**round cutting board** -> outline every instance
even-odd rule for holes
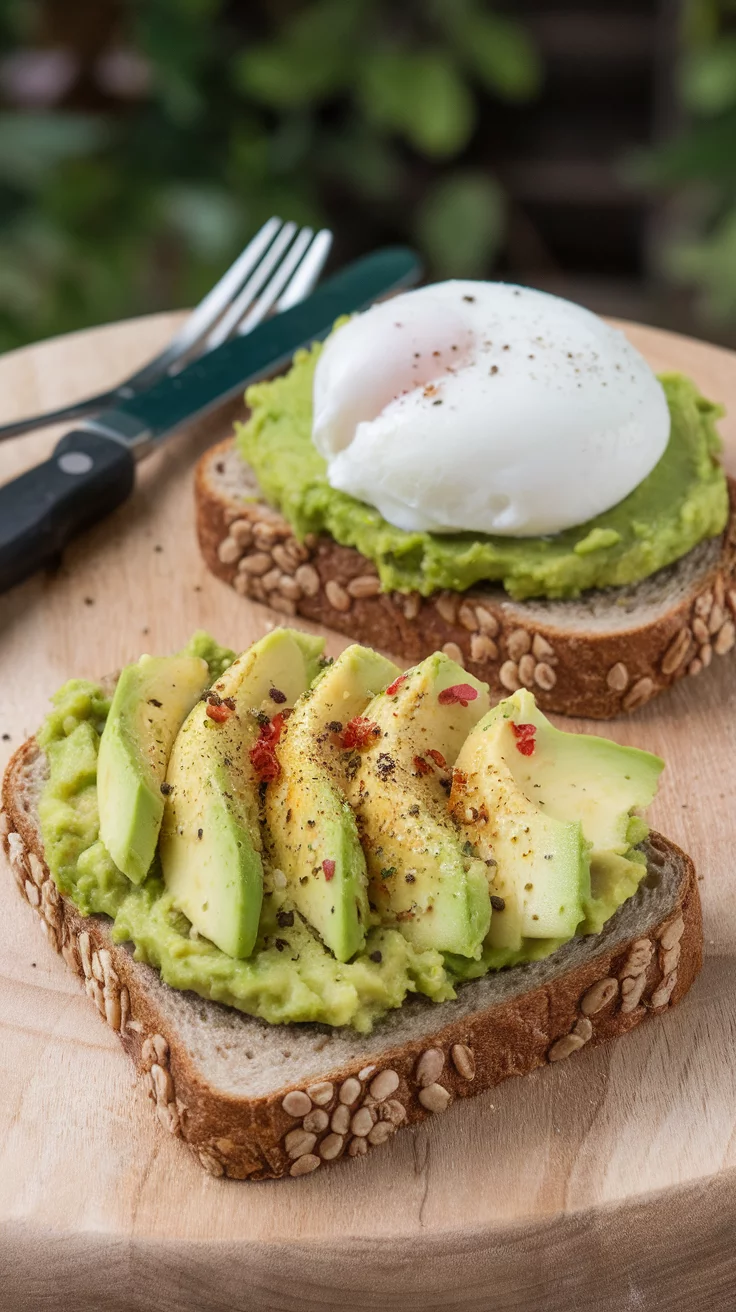
[[[613,738],[659,751],[669,763],[652,819],[697,861],[705,913],[706,961],[701,977],[681,1007],[606,1048],[589,1051],[461,1104],[369,1155],[301,1179],[249,1184],[210,1178],[157,1122],[116,1039],[45,939],[5,869],[0,874],[3,903],[0,957],[0,1308],[121,1312],[149,1310],[446,1309],[570,1312],[732,1311],[736,1301],[736,907],[734,865],[736,818],[736,660],[729,656],[606,730]],[[49,694],[69,676],[104,674],[142,653],[174,650],[200,625],[240,650],[278,619],[209,576],[198,557],[192,514],[192,467],[199,452],[227,433],[236,405],[206,426],[189,430],[140,468],[135,497],[113,517],[73,546],[59,569],[0,598],[0,765],[40,721]],[[0,419],[66,402],[103,387],[144,362],[170,335],[178,317],[164,315],[50,341],[0,359]],[[736,355],[667,333],[627,325],[626,330],[656,369],[683,369],[732,412],[723,423],[727,462],[736,473]],[[0,446],[0,481],[43,457],[59,433],[47,432]],[[334,636],[328,648],[335,655],[345,643]]]

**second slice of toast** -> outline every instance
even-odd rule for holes
[[[253,473],[229,439],[207,451],[198,464],[195,486],[198,537],[208,569],[240,593],[289,617],[298,615],[414,664],[439,648],[489,685],[498,698],[523,686],[531,688],[543,710],[604,720],[634,710],[679,679],[700,674],[716,656],[727,655],[736,645],[736,482],[729,480],[731,517],[725,534],[701,543],[680,560],[636,585],[587,593],[577,601],[512,601],[499,586],[476,586],[463,593],[443,591],[424,599],[418,594],[382,593],[373,562],[325,535],[298,543],[288,522],[265,502]]]

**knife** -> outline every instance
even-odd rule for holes
[[[378,299],[415,284],[421,275],[421,264],[415,252],[395,246],[364,257],[321,284],[309,298],[271,318],[245,336],[234,338],[147,390],[81,424],[58,441],[50,458],[0,488],[0,593],[56,560],[71,538],[116,509],[131,494],[135,479],[135,464],[168,439],[182,424],[199,418],[242,391],[246,385],[285,366],[298,348],[327,336],[338,316],[364,309]]]

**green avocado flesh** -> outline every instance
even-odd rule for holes
[[[640,581],[686,554],[698,543],[723,532],[728,519],[728,494],[724,473],[716,458],[721,446],[714,422],[724,411],[703,397],[689,379],[676,373],[660,376],[671,414],[671,433],[667,450],[648,477],[622,502],[586,523],[553,536],[517,538],[472,534],[438,534],[404,531],[392,526],[372,507],[328,485],[325,461],[312,444],[312,379],[320,345],[299,352],[288,374],[250,387],[246,398],[252,414],[246,424],[237,426],[237,448],[254,469],[265,496],[285,515],[298,535],[325,532],[344,545],[353,547],[376,564],[384,591],[416,591],[425,596],[439,589],[463,590],[480,581],[499,582],[516,600],[536,596],[560,599],[575,597],[587,589],[620,586]]]
[[[158,967],[165,982],[277,1024],[310,1021],[366,1031],[413,992],[438,1002],[454,998],[456,982],[546,955],[575,933],[595,932],[635,890],[647,866],[636,846],[647,834],[646,824],[631,812],[651,800],[661,764],[656,757],[583,735],[559,734],[523,691],[488,711],[488,689],[439,652],[403,676],[378,654],[356,646],[318,673],[321,640],[279,629],[239,657],[200,632],[175,659],[202,658],[212,691],[234,703],[230,716],[212,722],[201,699],[191,713],[196,750],[190,752],[187,720],[175,739],[166,771],[166,809],[158,848],[146,875],[136,884],[119,869],[99,836],[98,759],[112,700],[98,684],[73,679],[57,693],[38,740],[50,768],[38,809],[47,863],[58,888],[84,913],[111,916],[115,940],[133,942],[136,958]],[[259,774],[251,751],[261,729],[268,734],[278,707],[295,708],[277,745],[281,773],[276,781]],[[531,881],[513,852],[513,832],[523,833],[537,872]],[[511,721],[534,731],[534,752],[519,756]],[[371,729],[344,743],[347,728]],[[308,852],[313,828],[320,850]]]
[[[167,798],[161,831],[160,856],[164,880],[177,908],[185,913],[195,929],[232,957],[249,957],[257,938],[263,887],[262,843],[259,820],[258,779],[249,755],[259,733],[259,716],[271,717],[276,709],[292,708],[317,675],[324,640],[279,628],[260,640],[235,660],[213,685],[214,698],[197,702],[175,740],[166,775]],[[212,718],[212,712],[227,716],[222,721]]]
[[[368,867],[371,905],[384,923],[395,923],[418,948],[435,948],[473,958],[480,956],[491,913],[485,863],[464,851],[463,838],[449,816],[447,791],[453,766],[462,742],[488,707],[488,686],[471,676],[440,651],[426,659],[369,704],[364,718],[378,730],[367,747],[352,758],[346,787],[348,799],[354,809]],[[466,695],[462,701],[443,702],[444,691],[460,687]]]
[[[384,688],[401,673],[396,666],[372,650],[355,645],[348,648],[319,678],[289,719],[279,751],[281,774],[267,789],[265,807],[271,865],[285,874],[294,906],[317,931],[339,961],[347,961],[364,946],[369,916],[366,864],[354,816],[343,791],[342,752],[337,742],[345,725],[364,711],[374,691]]]
[[[119,677],[100,744],[97,782],[100,816],[100,835],[117,866],[135,883],[140,883],[147,873],[154,856],[164,811],[164,796],[161,790],[171,749],[182,724],[209,681],[208,665],[200,656],[151,657],[143,655],[137,663],[125,667]]]

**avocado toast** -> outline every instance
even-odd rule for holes
[[[339,1157],[363,1155],[405,1123],[442,1111],[453,1100],[624,1031],[681,998],[700,967],[700,911],[692,864],[631,811],[650,802],[662,763],[650,754],[554,729],[523,691],[492,708],[486,687],[439,652],[405,674],[366,648],[350,648],[334,663],[320,662],[321,640],[283,629],[237,657],[199,634],[179,656],[143,659],[103,686],[75,680],[60,691],[42,732],[16,753],[4,780],[2,834],[20,889],[43,918],[48,935],[132,1056],[166,1128],[184,1139],[211,1173],[238,1178],[306,1174]],[[158,847],[142,880],[155,794],[163,799]]]

